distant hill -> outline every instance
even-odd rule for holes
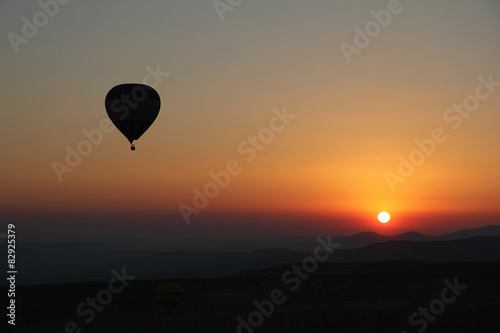
[[[50,244],[36,243],[23,244],[16,254],[19,260],[19,267],[23,273],[18,276],[18,285],[48,284],[93,281],[105,281],[109,278],[111,270],[125,267],[133,274],[137,274],[140,279],[171,278],[214,278],[235,274],[242,271],[264,269],[268,267],[298,263],[310,255],[317,245],[316,238],[307,237],[293,240],[301,246],[282,246],[287,241],[279,242],[276,246],[270,247],[268,242],[259,245],[247,243],[241,247],[233,246],[185,251],[172,251],[154,252],[150,249],[140,249],[119,245],[95,243],[54,243]],[[385,236],[370,232],[359,233],[351,236],[333,240],[341,245],[328,260],[335,262],[366,262],[407,260],[437,262],[478,261],[500,261],[500,226],[493,225],[486,227],[462,231],[440,236],[428,236],[413,231],[394,236]],[[0,286],[8,284],[5,280],[0,282]],[[266,244],[268,248],[256,248]],[[296,250],[306,247],[308,251]]]
[[[386,236],[371,232],[361,232],[347,237],[341,238],[335,242],[341,244],[341,249],[350,249],[361,248],[374,243],[389,241],[396,241],[400,240],[405,241],[434,241],[455,240],[476,237],[500,237],[500,226],[496,225],[492,225],[474,229],[465,230],[438,236],[431,236],[412,231],[393,236]]]
[[[393,240],[418,241],[429,241],[434,240],[433,236],[426,235],[415,232],[409,232],[393,236],[386,236],[382,235],[372,232],[361,232],[348,237],[342,238],[336,241],[340,244],[342,249],[350,249],[359,248],[378,242],[383,242]]]
[[[470,238],[475,237],[487,236],[500,237],[500,226],[496,225],[490,225],[484,227],[472,229],[463,230],[443,235],[439,236],[436,236],[437,239],[442,240],[453,240]]]

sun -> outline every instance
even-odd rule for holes
[[[389,213],[385,212],[380,212],[378,216],[378,220],[382,223],[386,223],[390,220],[390,216]]]

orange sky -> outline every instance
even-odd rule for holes
[[[340,46],[342,42],[355,45],[355,27],[363,27],[374,18],[369,12],[387,9],[387,1],[366,2],[318,1],[314,6],[296,0],[259,4],[247,2],[225,14],[222,23],[210,2],[140,4],[128,0],[118,6],[96,2],[68,4],[15,53],[8,38],[2,39],[2,77],[0,91],[3,119],[2,124],[0,214],[15,218],[15,212],[175,212],[172,222],[186,229],[179,204],[193,206],[194,189],[202,190],[212,180],[208,173],[223,171],[231,160],[241,168],[198,215],[191,215],[193,224],[209,212],[302,214],[332,221],[331,230],[372,230],[389,233],[401,230],[431,230],[438,220],[452,230],[451,216],[488,216],[458,224],[473,227],[500,215],[499,140],[500,86],[483,84],[485,79],[500,83],[500,42],[495,33],[500,29],[500,6],[494,0],[425,2],[401,2],[402,11],[348,63]],[[104,132],[98,127],[106,116],[103,97],[115,84],[144,81],[147,76],[162,98],[162,108],[156,121],[130,151],[127,140],[115,129]],[[408,160],[417,147],[415,140],[427,140],[438,127],[447,139],[435,147],[403,182],[387,183],[387,172],[398,175],[399,155]],[[35,3],[2,5],[0,25],[4,31],[22,34],[22,16],[31,17],[40,7]],[[258,136],[284,109],[293,116],[249,162],[250,136]],[[84,130],[102,133],[102,139],[72,168],[66,162],[67,148],[77,150],[85,139]],[[478,89],[484,97],[466,119],[451,121],[447,110],[476,96]],[[385,227],[376,222],[376,214],[384,209],[394,216]],[[60,174],[53,168],[56,161],[73,171]]]

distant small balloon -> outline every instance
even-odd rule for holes
[[[142,84],[120,84],[111,89],[107,94],[105,100],[105,107],[108,115],[112,122],[129,141],[131,144],[131,150],[135,150],[135,146],[132,142],[139,139],[146,130],[150,127],[157,117],[160,109],[161,103],[160,96],[152,87]]]
[[[157,299],[160,304],[169,314],[173,312],[177,306],[182,301],[183,297],[183,288],[179,284],[171,282],[167,282],[162,284],[157,288],[156,293]]]

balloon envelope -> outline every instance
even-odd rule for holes
[[[159,94],[151,87],[141,84],[122,84],[116,86],[109,91],[105,99],[105,105],[107,113],[112,122],[129,141],[131,143],[135,140],[139,139],[144,132],[149,128],[156,118],[159,112],[161,103]]]
[[[182,301],[183,297],[183,288],[179,284],[171,282],[167,282],[162,284],[157,288],[156,293],[157,299],[160,304],[168,313],[172,313],[178,304]]]

